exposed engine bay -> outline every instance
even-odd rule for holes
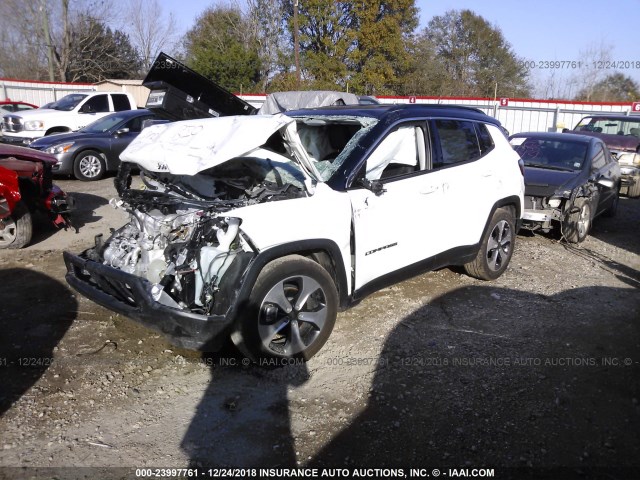
[[[296,173],[295,167],[286,163],[252,157],[235,160],[192,176],[140,171],[140,189],[131,188],[133,164],[123,163],[115,182],[121,199],[111,201],[112,205],[129,212],[130,222],[111,234],[107,241],[96,246],[89,258],[120,270],[146,279],[153,284],[152,295],[156,301],[170,307],[189,310],[204,314],[211,314],[222,279],[238,256],[233,276],[238,275],[256,251],[249,239],[242,234],[240,227],[241,219],[223,215],[232,209],[265,202],[303,197],[307,195],[304,189],[304,177]]]

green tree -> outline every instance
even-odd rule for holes
[[[349,89],[358,93],[395,93],[401,78],[410,68],[411,62],[406,45],[417,24],[417,10],[414,0],[363,0],[356,2],[325,0],[306,0],[298,4],[299,44],[303,76],[313,88],[340,89]],[[291,39],[293,39],[293,0],[283,0]]]
[[[640,89],[637,83],[631,78],[618,71],[609,75],[597,83],[591,88],[585,88],[578,93],[575,99],[579,101],[612,102],[632,102],[640,100]]]
[[[206,77],[231,90],[241,91],[253,88],[260,80],[261,64],[258,52],[258,44],[251,24],[240,9],[231,6],[220,5],[210,7],[201,14],[197,19],[194,27],[187,32],[184,44],[185,52],[185,59],[188,65]]]
[[[350,63],[353,73],[350,83],[355,91],[370,94],[397,94],[403,78],[411,69],[412,64],[409,47],[412,34],[418,24],[418,11],[413,0],[364,0],[352,3],[349,26],[355,30],[356,47],[350,51]]]
[[[427,38],[423,34],[411,40],[407,46],[408,51],[412,60],[411,64],[399,83],[397,89],[398,95],[419,95],[442,96],[446,95],[449,90],[448,77],[442,61],[436,56],[434,44]]]
[[[443,15],[434,17],[422,33],[421,40],[431,42],[435,49],[435,55],[446,72],[446,95],[493,97],[497,87],[497,95],[512,97],[525,96],[529,94],[528,75],[526,70],[499,29],[493,26],[482,17],[469,10],[450,10]]]
[[[298,4],[299,43],[302,77],[310,88],[323,89],[346,89],[347,78],[349,73],[347,63],[349,52],[354,46],[355,32],[351,27],[351,2],[344,2],[328,0],[306,0]],[[293,51],[293,30],[294,26],[293,15],[293,2],[289,0],[284,0],[285,6],[284,11],[289,28],[290,38]]]

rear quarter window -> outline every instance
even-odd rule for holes
[[[490,134],[485,124],[481,123],[476,123],[476,131],[478,139],[481,155],[484,155],[493,149],[495,145],[493,139]]]

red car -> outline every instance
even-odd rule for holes
[[[12,101],[8,99],[6,100],[0,101],[0,115],[3,115],[7,113],[19,112],[24,110],[37,109],[38,106],[25,102],[17,101]]]
[[[28,244],[31,240],[33,227],[32,220],[32,213],[41,212],[48,216],[54,226],[58,228],[67,228],[71,226],[70,219],[71,202],[60,188],[52,183],[52,165],[56,163],[56,159],[47,154],[23,147],[0,144],[0,248],[20,248]]]

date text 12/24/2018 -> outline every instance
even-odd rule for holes
[[[619,70],[640,69],[640,60],[626,60],[604,61],[593,61],[569,60],[524,60],[519,62],[520,66],[529,69],[585,69],[608,70]]]

